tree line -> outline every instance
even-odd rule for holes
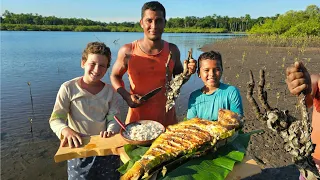
[[[134,31],[132,32],[143,31],[140,27],[139,22],[119,22],[121,23],[113,22],[108,23],[79,18],[60,18],[53,16],[43,16],[38,14],[26,13],[17,14],[10,12],[7,10],[0,16],[2,25],[6,25],[1,30],[10,30],[5,28],[21,28],[35,28],[38,24],[40,29],[44,30],[47,28],[53,28],[50,26],[58,26],[52,30],[59,30],[59,29],[67,31],[70,30],[74,31],[81,30],[89,30],[95,29],[101,31],[110,31],[114,30],[121,31]],[[258,24],[262,24],[268,19],[276,19],[279,15],[271,17],[260,17],[256,19],[252,18],[249,14],[241,17],[234,17],[222,16],[214,14],[211,16],[206,16],[201,18],[194,16],[189,16],[182,18],[179,17],[175,18],[169,18],[166,25],[166,29],[173,29],[187,32],[198,29],[200,33],[202,28],[206,31],[217,32],[244,32],[252,28],[253,25]],[[78,28],[73,26],[79,26],[83,28]],[[187,28],[186,31],[182,29]],[[83,27],[89,26],[86,28]]]
[[[315,5],[310,5],[303,11],[295,11],[291,10],[280,16],[276,19],[268,19],[262,24],[255,24],[248,32],[252,34],[273,35],[280,35],[286,37],[298,37],[305,36],[303,37],[309,36],[307,37],[314,36],[320,36],[320,8]]]
[[[278,14],[274,16],[253,18],[248,14],[240,17],[234,17],[222,16],[214,14],[211,16],[199,17],[193,16],[170,18],[167,21],[165,31],[170,32],[199,33],[214,33],[237,32],[247,32],[251,34],[274,35],[281,35],[289,37],[300,36],[320,36],[320,11],[318,6],[314,5],[310,5],[303,11],[289,11],[282,15]],[[109,23],[80,18],[60,18],[53,16],[43,16],[38,14],[26,13],[16,14],[6,10],[0,18],[1,22],[1,30],[32,31],[93,31],[116,32],[142,32],[139,22],[111,22]]]

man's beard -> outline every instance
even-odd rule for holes
[[[161,34],[160,36],[155,36],[147,38],[152,41],[157,41],[161,40]]]

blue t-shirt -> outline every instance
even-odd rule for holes
[[[236,87],[222,83],[221,82],[219,88],[211,94],[203,94],[201,89],[195,90],[197,91],[192,92],[189,98],[188,106],[187,119],[190,119],[196,117],[203,119],[212,120],[218,120],[218,109],[227,109],[239,114],[243,116],[243,108],[242,99],[239,91]]]

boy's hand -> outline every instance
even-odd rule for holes
[[[306,94],[310,94],[312,90],[311,84],[311,80],[310,75],[307,70],[302,63],[303,62],[295,62],[293,66],[287,68],[286,73],[287,77],[286,82],[288,86],[289,91],[293,94],[295,95],[299,95],[304,89]]]
[[[116,134],[115,132],[111,131],[101,131],[100,133],[100,137],[103,138],[107,138],[112,136]]]
[[[61,132],[61,133],[63,136],[63,138],[61,142],[60,146],[63,147],[68,143],[68,145],[70,148],[79,147],[82,145],[82,140],[79,134],[70,128],[68,127],[64,128]]]

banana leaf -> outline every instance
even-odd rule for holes
[[[126,153],[130,158],[130,160],[126,163],[120,167],[118,169],[119,172],[123,174],[132,167],[135,162],[140,159],[143,154],[149,149],[149,147],[133,145],[129,144],[128,144],[124,146],[124,149]]]
[[[214,152],[210,152],[205,155],[201,156],[205,152],[192,152],[183,156],[164,166],[162,170],[160,169],[155,170],[155,173],[158,173],[157,179],[168,180],[172,179],[179,180],[186,180],[193,179],[197,180],[208,179],[223,180],[231,172],[233,168],[235,163],[242,161],[252,134],[262,132],[261,130],[258,130],[247,133],[243,133],[241,130],[236,137],[230,141],[225,145],[219,148]],[[139,147],[132,145],[125,145],[126,154],[132,159],[118,169],[123,175],[133,165],[135,161],[139,160],[144,153],[148,150],[148,147]],[[150,176],[146,177],[147,179],[154,174],[150,174]]]

